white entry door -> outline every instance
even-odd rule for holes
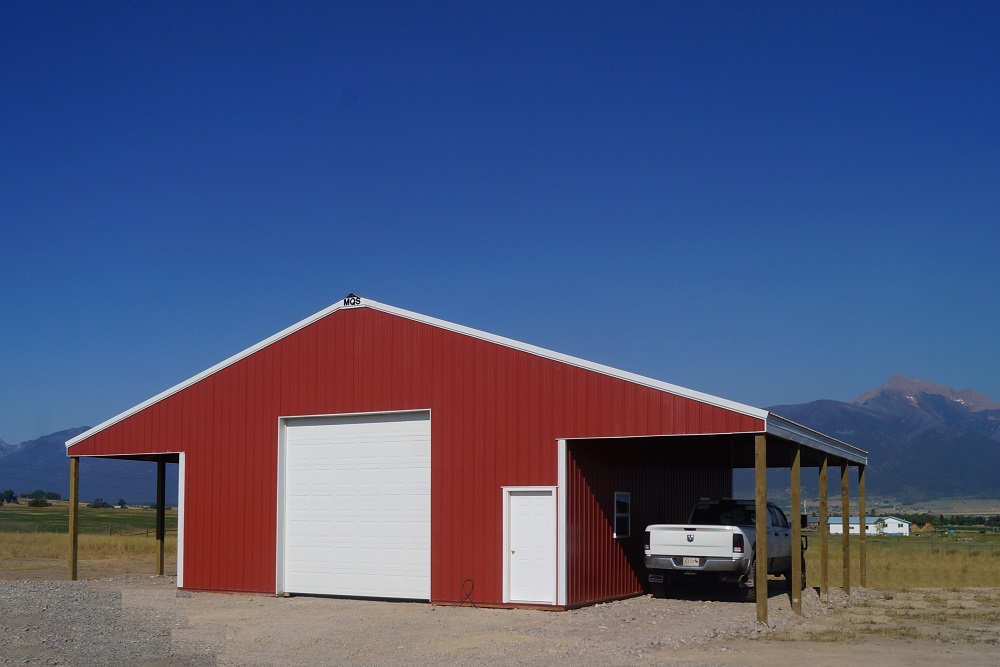
[[[514,488],[504,488],[505,500],[505,602],[555,604],[557,589],[557,520],[555,488]]]

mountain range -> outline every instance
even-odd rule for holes
[[[32,492],[39,489],[59,493],[64,499],[69,497],[69,461],[64,443],[90,427],[75,427],[15,445],[0,442],[0,490],[11,489],[18,495]],[[152,503],[156,496],[156,464],[151,462],[110,459],[97,459],[82,457],[80,467],[80,499],[88,501],[101,498],[113,504],[121,498],[134,505]],[[165,489],[166,503],[170,505],[177,503],[177,464],[168,464]]]
[[[868,451],[867,493],[893,497],[906,503],[937,497],[1000,497],[1000,404],[974,390],[955,390],[949,387],[896,374],[880,387],[867,392],[848,403],[829,400],[820,400],[802,404],[773,406],[768,410]]]
[[[880,387],[867,392],[850,402],[826,400],[767,408],[775,413],[868,451],[867,490],[869,495],[889,497],[905,502],[952,496],[1000,498],[1000,405],[976,390],[959,390],[896,374]],[[13,446],[0,440],[0,490],[12,489],[18,494],[41,489],[68,495],[68,460],[65,454],[65,441],[88,429],[79,426]],[[112,502],[121,497],[134,504],[150,502],[155,496],[155,463],[90,458],[81,459],[80,498],[90,501],[98,496]],[[177,465],[168,465],[167,503],[177,503]],[[787,482],[787,471],[771,471],[768,488],[779,491]],[[816,486],[807,473],[803,475],[805,494]],[[745,482],[736,482],[737,493],[746,493]]]

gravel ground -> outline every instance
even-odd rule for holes
[[[632,599],[565,612],[484,609],[302,597],[293,598],[177,592],[173,577],[127,577],[86,582],[0,581],[0,598],[8,612],[0,622],[0,664],[117,666],[323,664],[437,664],[442,661],[472,664],[485,657],[521,664],[550,664],[557,657],[587,664],[624,664],[651,653],[728,638],[758,638],[771,630],[755,623],[753,605],[722,601]],[[771,606],[772,626],[795,624],[784,598],[774,597]],[[290,650],[297,653],[295,661],[288,661]]]
[[[122,603],[122,593],[111,590],[92,590],[90,582],[0,581],[0,599],[6,612],[0,618],[0,664],[63,665],[85,665],[94,667],[136,665],[215,665],[214,657],[188,655],[183,648],[173,645],[171,629],[182,622],[177,614],[162,610],[142,609],[126,609]]]
[[[728,599],[718,591],[706,598],[693,591],[680,599],[655,600],[646,596],[564,612],[484,609],[322,598],[177,592],[174,578],[141,576],[78,582],[0,581],[0,665],[146,666],[153,667],[213,665],[251,667],[298,665],[394,665],[489,664],[601,666],[606,665],[662,664],[686,667],[801,664],[804,658],[814,666],[873,660],[872,647],[832,645],[838,650],[824,663],[825,647],[793,641],[834,626],[850,613],[867,612],[873,601],[889,597],[860,589],[850,596],[832,589],[830,602],[821,602],[811,589],[804,594],[804,618],[792,613],[781,581],[769,601],[769,628],[755,623],[755,606]],[[937,645],[893,647],[891,636],[882,648],[900,661],[876,660],[882,664],[918,665]],[[980,644],[952,647],[963,652],[949,659],[955,664],[993,664],[995,647]],[[912,648],[911,658],[898,651]]]

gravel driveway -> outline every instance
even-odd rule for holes
[[[792,614],[786,594],[775,593],[769,601],[770,628],[755,623],[755,606],[717,597],[656,600],[646,596],[565,612],[483,609],[341,599],[177,592],[174,578],[142,576],[80,582],[0,581],[0,665],[132,666],[235,665],[250,667],[298,665],[467,665],[490,664],[599,666],[603,665],[662,664],[685,666],[802,664],[791,656],[803,646],[795,642],[758,640],[801,637],[808,629],[822,626],[848,607],[864,608],[877,596],[862,590],[848,598],[834,589],[830,603],[822,603],[810,589],[804,597],[805,618]],[[808,657],[811,665],[844,664],[852,660],[850,647],[824,664],[821,651]],[[973,646],[971,656],[992,660],[994,646]],[[915,650],[915,657],[899,663],[883,659],[882,664],[918,665],[926,650]],[[855,647],[863,651],[856,659],[871,661],[872,647]],[[955,664],[983,664],[965,657]]]

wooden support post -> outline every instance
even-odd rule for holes
[[[850,519],[849,465],[845,459],[841,464],[841,490],[842,518],[844,533],[842,541],[843,575],[843,589],[849,596],[850,594]]]
[[[792,444],[792,455],[791,478],[790,483],[792,520],[791,571],[791,605],[793,612],[802,615],[802,592],[804,573],[804,564],[802,548],[802,534],[801,521],[802,513],[801,490],[801,446],[797,444]]]
[[[70,457],[69,523],[69,531],[70,543],[68,567],[68,580],[75,581],[78,577],[78,515],[79,493],[79,457]]]
[[[767,624],[768,618],[768,602],[767,569],[768,555],[767,546],[768,526],[767,495],[767,485],[766,474],[767,470],[766,453],[767,443],[765,435],[756,435],[755,440],[755,507],[756,538],[754,585],[756,589],[756,614],[758,622]]]
[[[866,466],[862,464],[858,466],[858,496],[859,502],[858,506],[860,521],[859,556],[859,568],[860,586],[863,588],[867,587],[867,565],[866,540]]]
[[[157,499],[156,522],[157,558],[156,575],[164,575],[165,541],[165,476],[166,462],[161,460],[157,462],[157,486],[156,495]]]
[[[828,456],[823,454],[819,470],[819,523],[820,557],[820,594],[823,599],[828,601],[829,567],[829,555],[828,486]]]

